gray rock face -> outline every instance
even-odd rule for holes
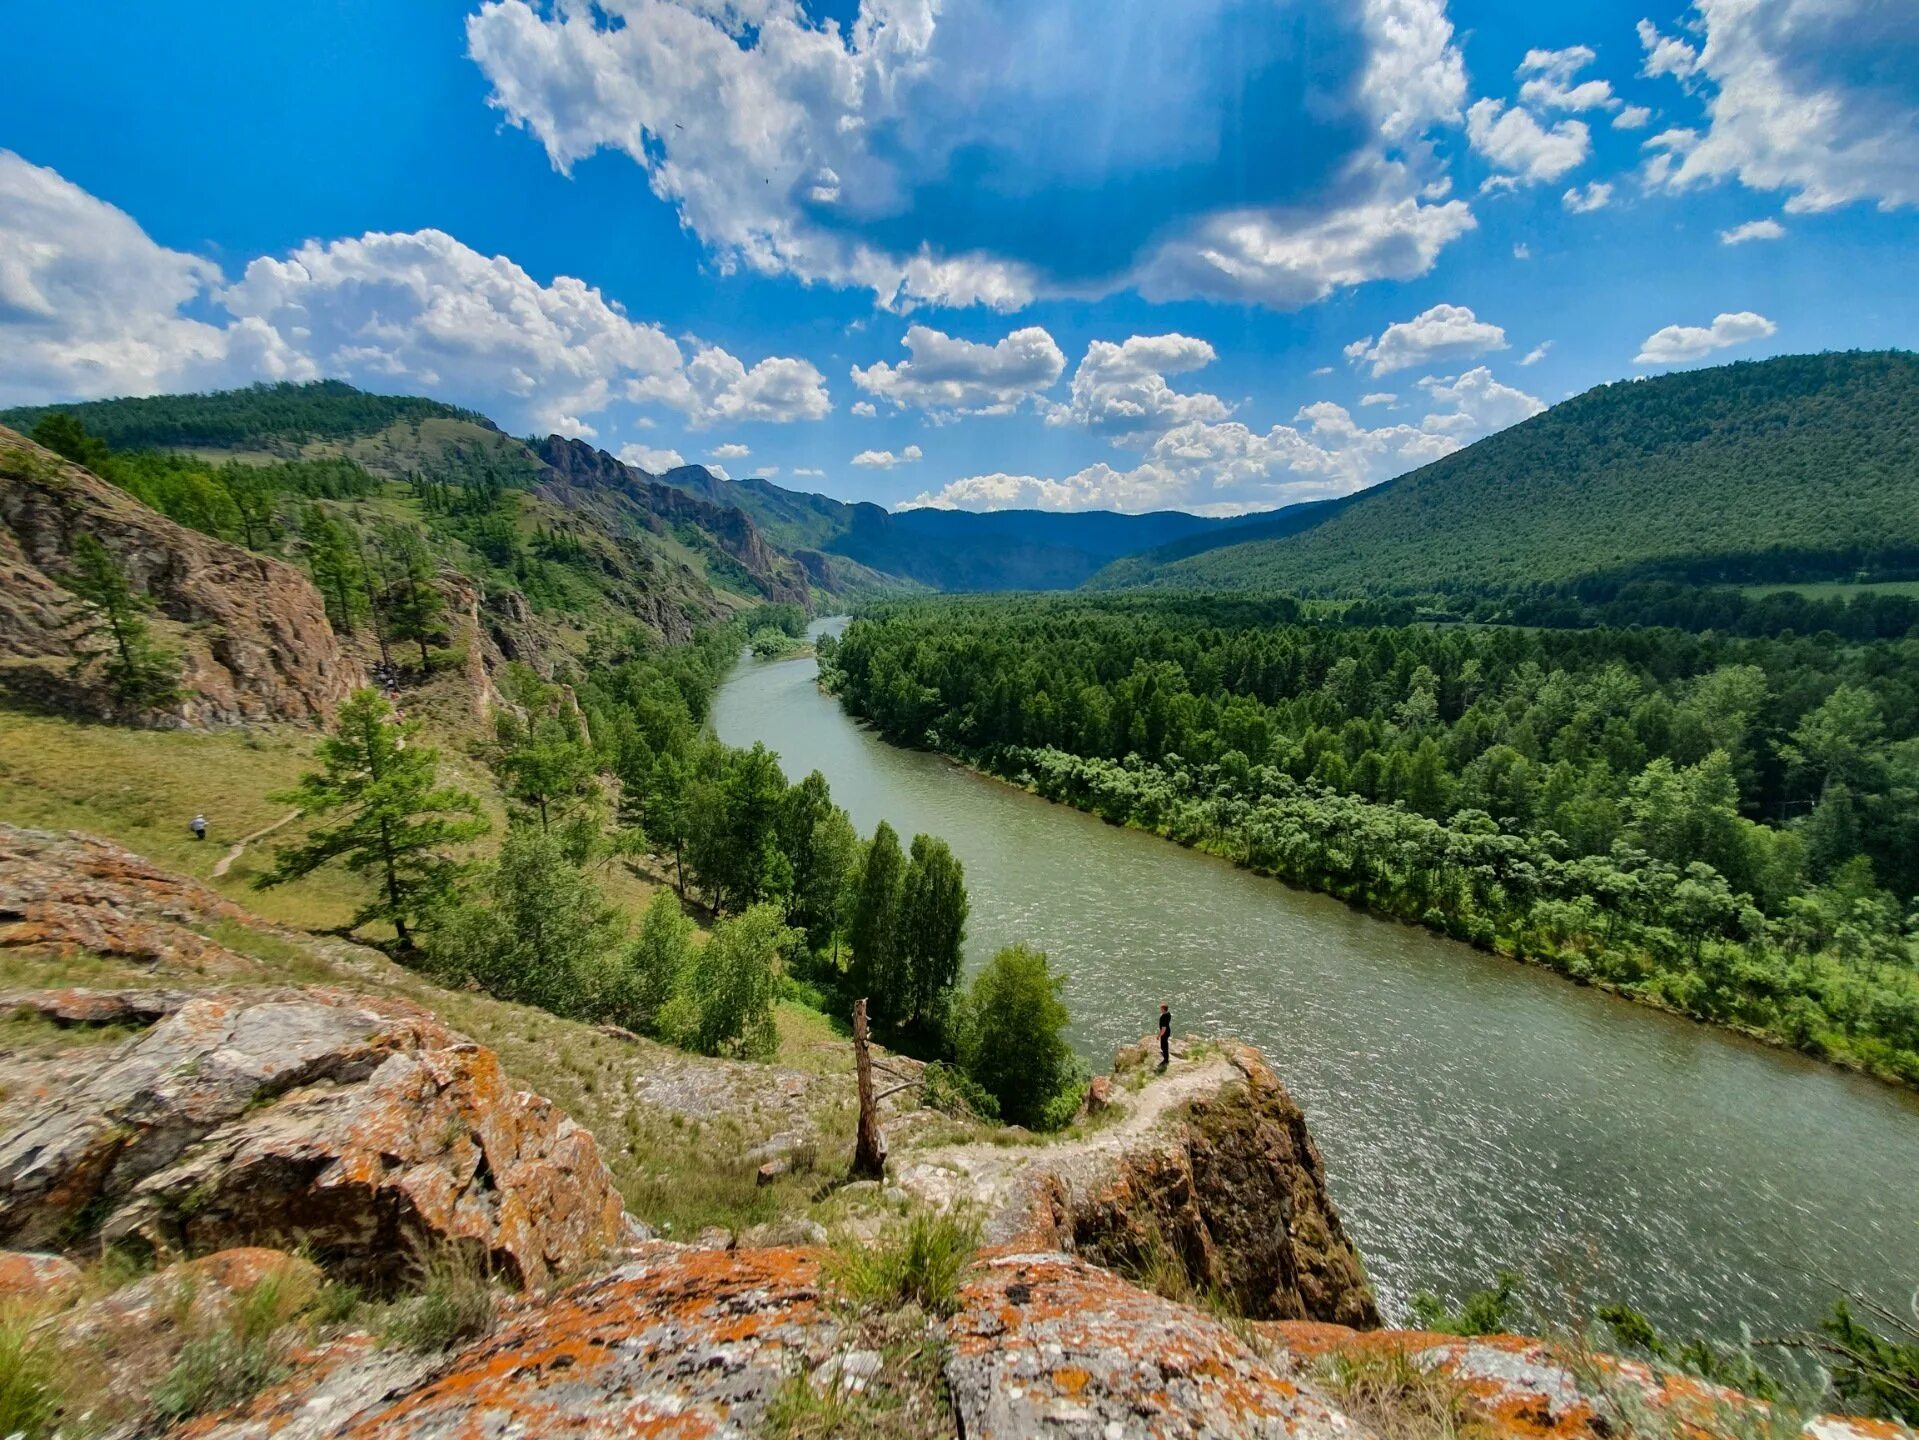
[[[591,1136],[541,1097],[512,1090],[492,1052],[461,1039],[416,1005],[317,988],[274,995],[216,995],[189,1000],[93,1072],[53,1095],[0,1141],[0,1241],[21,1246],[137,1239],[164,1256],[201,1254],[246,1245],[306,1246],[336,1271],[379,1284],[399,1277],[422,1244],[465,1243],[517,1280],[535,1282],[573,1271],[626,1238],[621,1201]]]

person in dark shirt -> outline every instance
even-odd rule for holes
[[[1170,1061],[1170,1037],[1171,1023],[1169,1006],[1162,1002],[1158,1023],[1158,1032],[1161,1055],[1161,1069],[1166,1068]]]

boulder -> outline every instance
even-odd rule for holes
[[[421,1246],[465,1243],[522,1284],[572,1272],[624,1238],[621,1201],[591,1136],[540,1097],[511,1089],[494,1054],[457,1036],[417,1005],[317,987],[269,994],[210,995],[190,1000],[0,1139],[0,1240],[30,1245],[90,1238],[142,1242],[164,1257],[263,1243],[305,1248],[340,1272],[379,1286],[398,1280]]]
[[[1112,1076],[1102,1075],[1093,1078],[1089,1085],[1086,1100],[1086,1112],[1090,1115],[1102,1113],[1113,1105],[1117,1092]]]
[[[70,1292],[82,1279],[81,1271],[73,1262],[57,1254],[10,1251],[0,1251],[0,1303],[16,1300],[37,1301],[53,1299]]]

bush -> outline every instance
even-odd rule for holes
[[[152,1402],[155,1414],[171,1425],[210,1411],[232,1408],[279,1380],[286,1372],[287,1326],[313,1298],[309,1286],[284,1270],[266,1274],[205,1331],[188,1339],[169,1371],[155,1389]]]
[[[922,1076],[922,1103],[925,1107],[958,1117],[998,1122],[1000,1115],[998,1101],[964,1071],[954,1066],[936,1061],[926,1066]]]
[[[745,1058],[768,1059],[778,1049],[774,1014],[783,954],[800,936],[785,925],[778,905],[758,904],[719,925],[691,962],[682,994],[666,1008],[673,1039],[705,1055],[736,1054]]]
[[[960,1054],[968,1075],[995,1098],[1006,1121],[1035,1129],[1056,1128],[1070,1120],[1078,1104],[1077,1086],[1081,1069],[1063,1034],[1070,1017],[1060,995],[1067,977],[1050,972],[1046,954],[1017,945],[1000,951],[974,981],[960,1028]],[[1071,1093],[1071,1104],[1061,1098]]]
[[[929,1314],[947,1316],[956,1308],[959,1279],[979,1248],[979,1222],[968,1214],[921,1210],[874,1241],[855,1240],[841,1245],[828,1260],[825,1277],[842,1298],[855,1305],[892,1310],[912,1303]]]
[[[385,1338],[408,1349],[424,1352],[446,1350],[456,1343],[482,1334],[493,1324],[495,1297],[487,1262],[470,1248],[456,1243],[435,1247],[420,1246],[413,1261],[418,1292],[393,1306],[381,1331]]]
[[[1522,1279],[1516,1272],[1500,1271],[1493,1287],[1471,1291],[1455,1309],[1442,1296],[1423,1290],[1412,1297],[1411,1305],[1420,1328],[1453,1335],[1472,1336],[1502,1333],[1509,1328],[1518,1303],[1517,1291]]]

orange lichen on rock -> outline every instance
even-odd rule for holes
[[[56,1298],[71,1291],[81,1280],[81,1272],[75,1264],[60,1255],[13,1251],[0,1251],[0,1301],[18,1300],[38,1301]]]

